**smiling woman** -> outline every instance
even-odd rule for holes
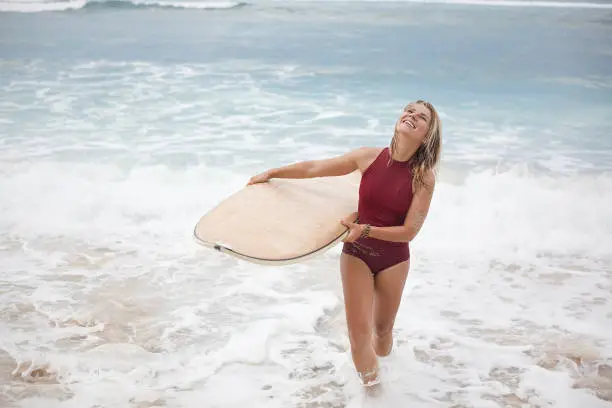
[[[391,351],[393,342],[392,331],[409,268],[410,256],[409,243],[420,231],[428,212],[435,184],[434,169],[440,157],[441,139],[441,125],[436,109],[427,101],[419,100],[406,106],[396,123],[392,140],[389,147],[379,148],[363,147],[332,159],[299,162],[291,165],[269,170],[252,178],[248,184],[264,182],[274,178],[307,178],[345,175],[358,169],[362,174],[357,214],[351,215],[341,222],[350,229],[344,243],[340,263],[347,323],[353,361],[363,384],[369,387],[380,383],[377,356],[387,356]]]
[[[441,126],[439,117],[434,107],[428,102],[419,100],[414,103],[407,105],[399,120],[400,126],[396,128],[394,136],[391,145],[391,152],[392,156],[398,151],[407,150],[402,148],[401,143],[416,143],[417,149],[413,153],[410,149],[406,152],[404,157],[395,157],[400,161],[405,161],[414,156],[413,161],[414,178],[413,179],[413,188],[419,186],[423,186],[427,170],[433,169],[439,161],[441,149]],[[400,138],[400,130],[404,130],[405,136]],[[410,141],[412,137],[417,139]],[[415,131],[410,131],[410,127]]]

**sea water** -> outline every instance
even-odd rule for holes
[[[612,393],[612,1],[406,1],[402,2],[320,1],[69,1],[1,0],[0,25],[0,406],[5,407],[401,407],[611,407]],[[339,273],[339,246],[304,264],[279,267],[256,266],[202,248],[192,240],[192,230],[199,217],[264,169],[303,160],[331,157],[361,146],[386,146],[405,103],[426,98],[439,110],[443,125],[443,155],[431,209],[422,231],[411,244],[411,269],[396,322],[394,352],[382,362],[383,383],[377,396],[361,391],[350,358]]]

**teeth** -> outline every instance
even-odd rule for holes
[[[414,129],[416,129],[415,125],[410,122],[411,121],[405,120],[403,122],[409,125]]]

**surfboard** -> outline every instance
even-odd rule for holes
[[[360,172],[356,171],[346,176],[323,177],[303,179],[272,179],[267,182],[245,186],[224,199],[202,216],[196,224],[193,233],[196,242],[206,247],[252,263],[271,265],[282,265],[301,262],[321,254],[341,242],[348,232],[347,228],[340,223],[342,219],[357,211]]]

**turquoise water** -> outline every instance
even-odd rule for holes
[[[4,380],[0,402],[10,406],[203,406],[327,407],[399,405],[493,407],[606,407],[612,397],[610,311],[612,250],[612,2],[433,2],[287,1],[247,2],[0,2],[0,301],[0,379]],[[387,145],[397,116],[408,101],[422,98],[431,101],[443,117],[443,158],[437,190],[426,225],[412,245],[413,263],[396,328],[397,350],[385,364],[388,387],[383,399],[363,401],[350,365],[338,271],[339,247],[308,264],[274,268],[255,267],[200,248],[190,239],[197,218],[261,170],[299,160],[332,156],[362,145]]]

